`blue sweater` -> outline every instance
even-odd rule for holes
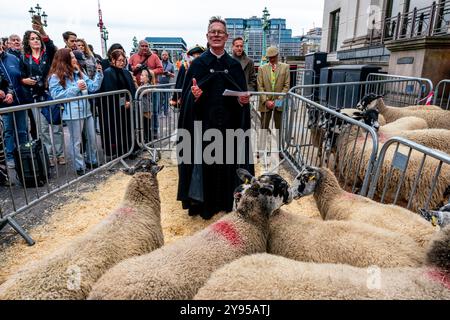
[[[51,96],[54,100],[70,98],[82,96],[82,92],[78,87],[77,82],[82,79],[76,71],[73,76],[73,80],[66,78],[66,83],[65,87],[62,86],[58,77],[54,73],[49,80],[49,88]],[[90,105],[88,99],[81,99],[79,100],[64,104],[63,120],[75,120],[87,118],[92,116]],[[92,94],[96,92],[100,89],[103,78],[103,74],[97,72],[93,80],[89,79],[88,75],[83,75],[82,80],[86,81],[88,93]]]

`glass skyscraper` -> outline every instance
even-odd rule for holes
[[[257,63],[261,61],[263,49],[263,30],[262,19],[257,17],[252,17],[248,19],[238,18],[229,18],[225,19],[227,23],[229,35],[229,39],[226,46],[227,51],[231,53],[232,43],[233,39],[240,36],[247,40],[247,44],[246,54]],[[272,45],[278,47],[280,51],[280,55],[283,59],[289,56],[299,56],[301,49],[301,38],[292,38],[292,30],[286,28],[286,19],[270,19],[270,31],[267,35],[266,43],[268,47]]]

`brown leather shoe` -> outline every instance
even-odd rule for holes
[[[58,161],[58,164],[62,165],[66,165],[67,161],[66,163],[65,157],[61,156],[63,157],[59,157],[57,161]]]

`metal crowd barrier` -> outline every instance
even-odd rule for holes
[[[449,110],[450,106],[450,80],[446,79],[444,80],[443,80],[436,86],[434,100],[433,104],[439,106],[443,109],[445,110]]]
[[[289,93],[287,99],[287,107],[284,113],[283,123],[285,127],[282,133],[283,151],[289,162],[298,172],[305,166],[327,167],[336,173],[337,177],[345,188],[355,193],[359,191],[362,196],[367,194],[373,166],[375,163],[378,150],[378,137],[373,128],[314,102],[298,94]]]
[[[432,149],[400,137],[394,137],[386,142],[381,149],[378,159],[370,189],[369,197],[383,203],[385,203],[403,206],[418,213],[420,209],[438,209],[447,204],[450,197],[450,156],[446,154]]]
[[[171,151],[175,148],[178,122],[179,112],[180,107],[178,104],[180,97],[181,90],[169,88],[174,86],[165,86],[169,89],[160,89],[161,87],[145,88],[139,91],[136,102],[138,118],[135,122],[138,124],[137,133],[138,143],[140,147],[149,151],[156,161],[158,157],[158,152],[165,151]],[[172,100],[176,105],[169,105]]]
[[[330,109],[337,110],[348,108],[356,108],[358,104],[364,96],[370,93],[374,93],[378,95],[383,95],[386,104],[392,106],[400,107],[419,104],[421,101],[422,94],[419,95],[416,91],[407,88],[422,87],[422,82],[417,79],[392,79],[387,80],[356,82],[309,85],[298,86],[291,89],[290,92],[298,94]],[[430,94],[427,90],[424,94]]]
[[[425,104],[428,96],[432,92],[434,88],[432,81],[430,79],[418,77],[411,77],[396,75],[372,73],[368,75],[366,81],[375,82],[386,80],[396,80],[400,82],[396,85],[386,85],[388,88],[383,88],[385,101],[390,105],[402,107],[403,106],[418,105]]]
[[[14,142],[16,147],[14,159],[15,169],[9,169],[7,174],[10,184],[0,190],[0,230],[9,224],[31,245],[35,244],[33,240],[15,220],[15,216],[27,210],[55,194],[79,181],[95,174],[100,170],[116,164],[132,154],[135,149],[135,132],[133,115],[134,109],[130,92],[126,90],[112,92],[6,108],[0,109],[0,117],[9,122],[10,128],[9,132],[14,134]],[[29,136],[27,125],[28,121],[27,114],[28,110],[32,110],[37,126],[38,140],[32,140]],[[69,113],[72,120],[58,122],[57,113],[61,116],[63,108],[70,108],[75,114]],[[54,117],[46,118],[43,114],[42,110],[54,110]],[[6,135],[0,135],[0,145],[5,146]],[[87,112],[82,115],[75,113],[78,107]],[[92,113],[93,117],[85,120],[88,110]],[[0,162],[0,166],[4,169],[6,162]]]

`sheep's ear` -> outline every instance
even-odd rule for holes
[[[151,173],[156,176],[164,169],[164,166],[153,166],[151,170]]]
[[[243,182],[246,184],[253,184],[256,180],[257,179],[246,170],[241,168],[237,170],[237,174],[238,176],[241,180]]]
[[[133,167],[129,167],[131,168],[124,168],[120,170],[124,173],[124,174],[129,175],[131,176],[135,174],[135,168]]]

